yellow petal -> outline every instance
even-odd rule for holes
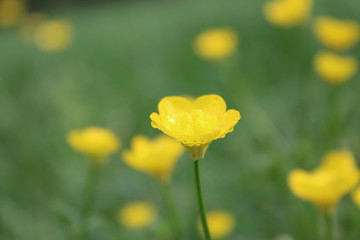
[[[151,222],[155,220],[157,214],[156,211],[155,207],[151,204],[146,202],[142,202],[138,201],[140,202],[133,202],[127,205],[122,209],[119,211],[118,215],[118,219],[119,223],[131,229],[142,229],[148,227],[151,223]]]
[[[70,44],[72,40],[73,36],[73,26],[69,21],[65,20],[50,20],[52,21],[47,21],[40,24],[37,28],[35,32],[35,42],[39,48],[44,51],[53,53],[61,51],[67,48]]]
[[[206,59],[213,60],[218,60],[223,59],[230,56],[236,50],[238,43],[238,38],[236,32],[230,28],[225,27],[223,28],[215,28],[206,30],[199,34],[196,38],[193,45],[195,53],[199,56]]]
[[[120,141],[113,132],[107,129],[98,127],[88,127],[81,130],[75,130],[70,132],[67,137],[67,141],[72,148],[88,156],[99,164],[104,163],[105,158],[109,155],[114,152],[118,149],[120,145]]]
[[[359,180],[359,172],[351,152],[344,150],[339,151],[332,151],[325,155],[321,165],[318,168],[311,172],[307,172],[303,170],[294,170],[289,174],[288,181],[289,186],[292,192],[298,197],[305,200],[310,201],[316,205],[321,211],[328,213],[332,210],[335,205],[343,196],[351,191],[357,184]]]
[[[227,111],[224,116],[223,119],[222,128],[221,126],[222,131],[219,133],[218,138],[224,138],[227,133],[232,132],[234,127],[238,122],[241,118],[240,112],[236,110],[231,109]]]
[[[354,75],[357,70],[358,63],[356,59],[352,57],[344,57],[328,52],[321,52],[316,55],[314,62],[314,66],[316,71],[321,78],[325,81],[331,84],[339,84],[344,82],[350,79]]]
[[[144,136],[140,135],[135,137],[132,141],[132,145],[130,150],[124,151],[122,155],[124,162],[134,169],[145,172],[155,177],[161,181],[165,181],[168,180],[175,165],[178,159],[182,153],[183,149],[180,143],[172,138],[165,135],[161,135],[156,137],[155,139],[151,140]]]
[[[171,97],[166,97],[162,99],[159,103],[158,107],[159,113],[162,116],[169,116],[170,119],[173,116],[181,115],[182,113],[191,111],[193,109],[192,104],[189,100],[189,99],[182,97],[175,96]]]
[[[330,17],[322,17],[324,16],[316,18],[314,25],[314,30],[315,34],[321,43],[328,47],[338,51],[345,50],[349,48],[355,44],[359,40],[360,34],[360,28],[358,23],[350,20],[346,21],[340,20]]]
[[[234,216],[229,212],[221,210],[215,210],[217,211],[212,211],[207,213],[206,216],[210,233],[213,239],[224,239],[228,237],[232,232],[234,230],[236,221]],[[198,221],[198,228],[200,233],[203,233],[200,221]]]
[[[288,27],[298,25],[304,22],[308,17],[311,10],[312,4],[312,0],[274,0],[269,2],[264,5],[264,14],[268,21],[273,24],[284,27]]]
[[[208,113],[209,114],[215,115],[219,115],[225,113],[226,109],[226,104],[224,100],[221,96],[213,94],[209,95],[204,95],[197,98],[194,103],[194,106],[196,109],[200,109]]]
[[[209,144],[213,141],[219,138],[224,137],[226,133],[231,132],[240,118],[240,113],[235,110],[226,111],[226,104],[222,97],[213,94],[211,95],[205,95],[193,100],[182,97],[167,97],[161,100],[158,107],[159,109],[159,114],[153,112],[150,116],[152,121],[151,124],[154,128],[157,128],[182,143],[183,146],[190,152],[192,157],[201,158],[206,151]]]

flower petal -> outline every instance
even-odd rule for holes
[[[166,97],[162,99],[159,103],[158,107],[159,113],[162,117],[162,115],[175,116],[179,115],[185,112],[191,111],[193,109],[192,104],[187,98],[177,96],[174,96],[170,97]]]
[[[221,96],[213,94],[209,95],[204,95],[197,98],[194,103],[195,108],[203,110],[208,113],[214,115],[218,115],[223,114],[226,110],[226,104],[224,100]]]
[[[232,132],[234,127],[241,118],[240,112],[236,110],[230,109],[224,114],[223,119],[223,124],[220,129],[222,130],[217,138],[224,138],[227,133]]]

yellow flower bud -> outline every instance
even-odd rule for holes
[[[69,21],[65,20],[52,20],[44,22],[38,26],[35,32],[35,42],[40,49],[47,52],[58,52],[63,50],[67,48],[70,44],[72,40],[73,36],[73,26]]]
[[[209,29],[203,32],[197,36],[194,42],[193,47],[196,54],[201,57],[206,59],[215,60],[222,59],[226,58],[235,52],[238,44],[238,38],[236,32],[230,28],[225,27],[223,28],[217,28]]]
[[[331,84],[339,84],[343,83],[347,81],[354,75],[357,70],[358,64],[356,59],[350,56],[344,57],[328,52],[319,52],[315,57],[314,62],[314,66],[315,70],[320,77],[325,81]]]
[[[347,49],[351,47],[358,42],[360,35],[360,28],[358,23],[354,21],[344,21],[329,17],[318,17],[314,24],[314,30],[315,34],[321,43],[326,46],[335,50],[341,51]]]
[[[219,211],[212,211],[207,213],[206,216],[210,233],[213,239],[222,239],[227,237],[231,234],[235,227],[235,223],[236,223],[234,216],[230,213],[225,211],[217,210]],[[201,223],[202,222],[198,221],[198,229],[201,234],[203,234]]]
[[[275,25],[285,27],[289,27],[301,24],[307,20],[310,14],[312,6],[312,0],[274,0],[267,2],[264,6],[264,14],[267,20],[271,23]]]
[[[70,132],[67,137],[67,140],[69,144],[73,149],[82,153],[88,156],[92,159],[99,164],[103,164],[107,156],[114,152],[118,149],[120,144],[120,140],[116,136],[116,135],[109,130],[104,128],[96,127],[88,127],[82,130],[75,130]]]
[[[330,213],[337,203],[343,196],[351,191],[357,184],[359,180],[359,172],[354,158],[351,152],[344,150],[339,151],[332,151],[324,156],[321,166],[310,172],[298,169],[291,171],[288,178],[288,183],[291,190],[296,196],[304,200],[312,202],[322,213]]]
[[[178,159],[184,150],[180,143],[174,139],[169,137],[165,135],[160,135],[153,140],[151,140],[144,136],[140,135],[133,138],[132,143],[132,149],[124,151],[122,156],[125,162],[126,163],[133,168],[150,174],[162,181],[167,181]]]
[[[26,7],[23,0],[0,0],[0,27],[9,27],[14,25],[19,22],[26,9]]]
[[[234,127],[240,119],[240,113],[234,109],[226,110],[226,104],[222,97],[215,95],[204,95],[192,100],[188,98],[175,96],[171,97],[166,97],[161,100],[158,105],[159,113],[153,113],[150,115],[152,127],[157,128],[169,136],[174,138],[183,144],[183,145],[189,152],[191,157],[195,160],[203,158],[207,148],[212,141],[220,138],[224,138],[227,133],[232,132]]]
[[[157,214],[156,211],[155,207],[151,204],[146,202],[132,202],[124,207],[124,208],[119,210],[118,215],[118,222],[128,228],[136,230],[143,229],[149,226],[155,219]]]

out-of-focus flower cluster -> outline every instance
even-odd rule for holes
[[[227,133],[231,132],[236,124],[240,119],[240,113],[235,110],[226,110],[226,104],[222,97],[215,95],[205,95],[194,99],[179,97],[164,97],[158,105],[159,113],[152,113],[150,117],[152,126],[161,130],[168,135],[160,135],[153,139],[140,135],[135,136],[132,141],[130,149],[122,152],[121,156],[126,164],[136,170],[148,173],[156,178],[162,186],[167,186],[176,163],[184,151],[184,146],[189,152],[191,157],[196,160],[203,156],[210,143],[216,139],[225,137]],[[70,131],[67,137],[67,142],[72,148],[86,156],[90,161],[90,165],[98,169],[104,164],[110,155],[119,150],[120,140],[111,130],[100,127],[88,127],[83,129]],[[117,219],[120,224],[132,230],[140,230],[148,228],[157,218],[158,212],[154,205],[145,201],[133,201],[121,208],[117,215]],[[223,211],[214,211],[207,214],[210,232],[215,239],[221,239],[231,234],[235,225],[235,218],[230,213]]]
[[[57,53],[62,51],[69,47],[74,37],[74,28],[70,21],[65,19],[47,19],[46,14],[38,12],[31,12],[27,11],[26,0],[0,0],[0,27],[4,28],[17,27],[20,38],[24,43],[34,44],[41,50],[50,53]]]
[[[358,69],[358,61],[353,57],[344,55],[344,51],[348,50],[359,41],[360,33],[360,28],[358,22],[351,20],[342,20],[327,16],[323,16],[315,17],[313,21],[311,18],[311,14],[313,2],[312,0],[274,0],[264,4],[264,15],[269,22],[275,25],[283,27],[291,27],[309,23],[313,25],[313,30],[316,37],[321,44],[329,50],[322,50],[314,57],[314,68],[317,73],[323,80],[332,85],[335,85],[343,83],[349,80],[354,76]],[[330,51],[336,51],[336,53]]]

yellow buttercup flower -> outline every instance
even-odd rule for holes
[[[226,27],[222,28],[215,28],[207,30],[198,35],[195,40],[193,46],[195,53],[199,56],[206,59],[214,60],[223,59],[229,56],[236,51],[238,43],[238,37],[236,33],[233,29]]]
[[[294,170],[289,174],[288,183],[291,190],[297,197],[311,202],[317,206],[319,210],[325,213],[330,213],[337,203],[343,196],[351,191],[357,184],[359,180],[359,172],[354,158],[351,152],[344,150],[339,151],[332,151],[324,156],[321,166],[310,172],[298,169]]]
[[[284,27],[288,27],[301,24],[307,20],[310,14],[312,6],[312,0],[274,0],[267,2],[264,6],[264,14],[267,20],[272,24]]]
[[[114,152],[118,149],[120,144],[120,140],[116,136],[114,133],[107,129],[98,127],[88,127],[82,130],[75,130],[70,132],[67,137],[67,141],[72,148],[88,156],[92,159],[97,163],[100,164],[104,163],[107,156]]]
[[[124,151],[122,155],[125,162],[126,163],[133,168],[150,174],[162,181],[166,181],[169,177],[178,159],[183,152],[183,148],[179,142],[165,135],[161,135],[157,136],[153,141],[144,136],[140,135],[135,137],[132,141],[132,149]]]
[[[328,47],[338,51],[345,50],[349,48],[359,41],[360,33],[360,28],[358,23],[354,21],[344,21],[329,17],[318,17],[314,24],[314,31],[317,37],[321,43]]]
[[[212,211],[207,213],[206,216],[210,233],[213,238],[216,239],[220,239],[228,237],[234,229],[235,225],[235,220],[234,216],[230,213],[225,211],[217,210],[219,211]],[[198,223],[198,228],[200,233],[202,233],[202,230],[200,220]]]
[[[26,7],[23,0],[0,0],[0,27],[9,27],[14,25],[19,22],[26,9]]]
[[[352,194],[352,198],[355,204],[360,208],[360,187],[357,187]]]
[[[147,202],[142,202],[138,201],[140,202],[133,202],[127,205],[122,209],[118,212],[118,216],[117,216],[119,223],[130,229],[141,229],[145,228],[151,224],[155,219],[157,215],[157,213],[155,207],[151,204]]]
[[[341,56],[328,52],[320,52],[315,56],[314,63],[314,67],[319,76],[325,81],[331,84],[339,84],[347,81],[354,75],[357,70],[358,66],[357,60],[353,57],[348,56],[346,57]]]
[[[72,40],[73,36],[73,29],[72,25],[69,21],[65,20],[53,20],[44,22],[38,26],[35,32],[35,42],[40,49],[47,52],[58,52],[68,47]]]
[[[159,113],[153,113],[150,115],[152,127],[159,129],[159,130],[181,142],[188,151],[193,159],[196,160],[203,157],[210,143],[215,140],[224,137],[227,133],[232,132],[234,127],[240,119],[240,113],[234,109],[226,110],[226,104],[222,97],[217,95],[204,95],[194,99],[176,96],[162,98],[158,105]]]
[[[45,15],[39,12],[33,12],[24,16],[20,22],[20,28],[19,30],[21,39],[26,43],[29,43],[34,41],[34,36],[35,30],[41,22],[43,22],[45,18]]]

